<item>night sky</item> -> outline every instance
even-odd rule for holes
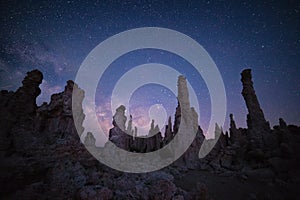
[[[172,29],[183,33],[191,37],[204,47],[216,64],[224,81],[227,97],[227,116],[232,112],[238,126],[246,127],[246,107],[241,95],[240,71],[246,68],[252,68],[254,86],[267,120],[273,125],[278,124],[278,118],[282,117],[290,124],[300,124],[300,27],[300,3],[296,1],[197,1],[120,1],[98,1],[90,4],[85,1],[33,1],[23,2],[13,1],[9,2],[1,1],[0,68],[0,90],[16,90],[20,85],[27,71],[38,69],[44,73],[44,80],[41,86],[43,92],[37,101],[38,105],[45,101],[49,102],[50,94],[59,92],[63,90],[67,80],[74,80],[78,69],[85,58],[93,48],[109,37],[132,28],[147,27],[162,27]],[[107,70],[99,82],[96,97],[97,110],[99,114],[99,120],[103,126],[110,126],[112,116],[109,104],[111,92],[117,80],[127,71],[140,64],[155,62],[170,66],[186,76],[194,89],[198,98],[201,112],[200,125],[205,128],[209,120],[210,114],[210,100],[208,90],[203,80],[184,59],[172,53],[153,49],[145,49],[128,53],[117,59]],[[175,95],[168,88],[153,84],[148,84],[138,89],[132,96],[130,101],[132,117],[138,125],[146,125],[150,119],[147,114],[152,104],[160,104],[166,108],[166,114],[173,117],[177,103]],[[228,118],[224,127],[228,127]]]

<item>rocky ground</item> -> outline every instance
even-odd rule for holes
[[[278,199],[278,200],[287,199],[298,199],[300,194],[299,187],[300,186],[299,182],[289,181],[285,181],[278,179],[274,178],[269,178],[251,175],[249,176],[242,174],[229,173],[219,174],[208,172],[196,170],[191,170],[179,179],[175,179],[175,184],[188,192],[193,191],[193,188],[205,185],[206,189],[207,187],[209,199],[223,200],[232,199],[243,199],[247,200],[260,199],[264,200],[267,199],[273,200]]]
[[[212,152],[202,160],[198,159],[198,150],[205,139],[200,127],[195,122],[195,114],[189,106],[188,95],[182,95],[175,116],[174,125],[169,121],[165,138],[156,136],[138,143],[133,142],[134,133],[130,128],[131,136],[125,134],[128,127],[119,128],[125,124],[126,120],[118,115],[122,122],[114,123],[114,127],[110,132],[110,140],[129,151],[135,151],[141,149],[146,153],[160,148],[168,143],[177,133],[181,120],[181,112],[180,106],[185,106],[185,110],[189,110],[190,123],[197,131],[196,139],[188,150],[178,161],[167,167],[155,172],[139,174],[132,174],[116,171],[100,163],[89,153],[81,142],[79,137],[84,131],[83,127],[76,131],[72,114],[72,91],[79,86],[68,80],[64,92],[52,95],[50,103],[46,103],[38,107],[35,102],[40,92],[39,86],[42,82],[43,76],[41,72],[35,70],[28,73],[23,81],[23,85],[15,92],[1,91],[0,98],[0,185],[0,199],[174,199],[298,199],[300,180],[300,127],[286,124],[283,119],[279,119],[279,125],[271,128],[265,118],[254,91],[250,69],[242,72],[243,95],[249,112],[247,119],[247,129],[237,128],[231,114],[230,131],[223,133],[222,129],[216,125],[216,132],[222,132],[220,137]],[[91,147],[96,144],[92,133],[87,133],[86,144]],[[180,79],[178,83],[181,89],[185,90],[184,80]],[[85,118],[83,112],[77,119],[81,124]],[[78,95],[83,99],[85,93],[79,90]],[[186,90],[181,94],[189,94]],[[153,124],[153,132],[157,128]]]

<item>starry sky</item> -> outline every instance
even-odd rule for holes
[[[300,3],[296,1],[163,1],[128,1],[124,0],[106,1],[71,1],[1,1],[0,66],[0,90],[15,90],[20,86],[21,82],[27,71],[34,69],[40,69],[45,77],[41,86],[42,94],[37,98],[37,103],[48,102],[51,94],[63,91],[67,80],[74,79],[81,64],[92,49],[109,37],[126,30],[142,27],[162,27],[172,29],[186,34],[201,44],[210,55],[216,64],[223,78],[227,97],[227,115],[233,113],[238,126],[246,127],[246,107],[241,94],[240,72],[246,68],[252,68],[254,86],[267,120],[273,125],[278,124],[278,118],[282,117],[290,124],[300,124],[300,22]],[[154,49],[145,49],[131,52],[121,56],[109,66],[100,80],[97,89],[96,100],[99,122],[108,129],[111,122],[110,97],[115,84],[122,75],[138,65],[154,62],[171,66],[185,76],[195,91],[199,102],[200,110],[200,126],[206,129],[211,114],[209,93],[204,81],[187,61],[172,53]],[[147,114],[152,109],[152,115],[158,112],[161,117],[173,116],[177,104],[176,95],[167,88],[156,84],[147,84],[137,89],[130,98],[131,113],[136,124],[142,126],[149,123],[151,117]],[[159,105],[165,107],[165,112],[161,112]],[[229,123],[227,117],[225,125],[225,130]]]

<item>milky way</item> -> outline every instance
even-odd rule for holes
[[[140,1],[136,3],[129,1],[100,1],[89,3],[85,1],[67,1],[63,2],[45,1],[16,2],[1,2],[1,18],[0,89],[13,90],[19,87],[26,72],[33,69],[40,69],[44,74],[44,80],[42,86],[43,93],[38,99],[38,104],[50,99],[49,94],[62,91],[66,81],[75,77],[80,65],[91,50],[101,42],[109,37],[126,30],[134,28],[151,26],[169,28],[183,33],[194,39],[206,49],[218,67],[224,81],[227,97],[227,112],[234,114],[238,126],[245,126],[246,116],[246,108],[241,95],[240,71],[245,68],[252,68],[256,91],[267,119],[274,125],[279,117],[283,117],[288,123],[300,124],[300,65],[300,4],[295,1],[267,2],[259,1],[232,3],[225,1],[205,1],[201,3],[197,1]],[[202,78],[193,71],[183,59],[171,53],[146,49],[130,53],[116,60],[109,68],[104,77],[99,83],[96,98],[97,105],[104,108],[99,110],[99,116],[109,124],[111,115],[108,104],[112,88],[118,79],[127,71],[140,64],[153,62],[162,63],[175,68],[185,75],[195,90],[200,104],[201,116],[200,124],[206,126],[210,116],[210,103],[208,90]],[[131,100],[133,107],[148,111],[152,104],[161,104],[167,107],[167,115],[173,115],[170,110],[175,109],[177,102],[174,94],[164,87],[155,85],[148,85],[137,90]],[[139,120],[141,116],[136,116],[135,120]]]

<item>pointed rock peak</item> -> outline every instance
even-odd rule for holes
[[[113,117],[113,124],[115,127],[119,127],[122,131],[125,131],[126,129],[125,122],[126,124],[127,118],[125,115],[125,111],[126,109],[124,105],[119,106],[116,110],[116,112],[114,116]]]
[[[233,118],[233,114],[230,114],[230,121],[234,121]]]
[[[171,140],[172,136],[172,121],[171,116],[169,116],[168,121],[168,125],[166,126],[165,133],[164,138],[165,136],[165,141],[167,141],[167,142]]]
[[[68,79],[67,84],[65,87],[66,89],[69,88],[73,88],[74,84],[75,83],[71,80],[69,80]]]
[[[71,80],[68,80],[64,90],[65,93],[71,94],[73,92],[73,88],[75,87],[78,88],[78,85]]]
[[[160,132],[159,126],[157,125],[155,125],[155,121],[156,120],[152,119],[150,128],[149,132],[149,136],[150,136],[154,135]]]
[[[119,106],[116,110],[116,112],[121,112],[119,113],[125,114],[126,107],[123,105]]]
[[[229,132],[227,130],[225,133],[225,136],[229,137]]]
[[[216,123],[215,124],[215,131],[219,131],[220,129],[219,125]]]
[[[133,135],[132,124],[132,116],[130,113],[130,116],[127,127],[127,134],[132,135]]]
[[[218,127],[220,126],[216,123],[215,124],[215,138],[218,138],[221,133],[223,132],[222,127]]]
[[[171,120],[171,116],[169,116],[168,121],[168,123],[172,123]]]
[[[236,125],[234,119],[233,118],[233,114],[228,115],[230,116],[230,128],[235,130],[236,129]]]
[[[287,125],[285,121],[281,118],[279,118],[279,125],[281,129],[283,129],[287,128]]]
[[[264,116],[263,111],[261,110],[259,102],[254,89],[252,80],[251,69],[246,69],[242,71],[241,76],[242,76],[241,79],[243,87],[242,94],[244,99],[246,103],[247,108],[250,116],[249,121],[251,123],[254,121],[257,121],[266,122]],[[253,124],[249,124],[248,123],[248,127],[251,128]]]
[[[42,83],[43,77],[43,73],[36,69],[34,70],[33,70],[29,72],[27,72],[27,74],[23,81],[22,82],[23,86],[26,87],[38,86]]]
[[[196,129],[197,131],[198,127],[198,115],[195,109],[194,108],[193,106],[191,109],[191,111],[192,117],[194,129]]]
[[[241,80],[243,82],[251,81],[252,77],[251,73],[251,69],[244,69],[241,74],[242,77]]]
[[[70,80],[68,80],[67,83],[67,85],[73,86],[74,85],[74,81]]]
[[[181,74],[178,78],[178,84],[177,82],[178,90],[178,97],[179,105],[180,105],[182,109],[190,109],[189,94],[187,85],[187,81],[185,77],[182,75]]]
[[[153,130],[154,128],[154,124],[155,120],[153,119],[152,118],[150,130]]]
[[[13,112],[24,113],[32,113],[37,107],[36,102],[36,98],[41,92],[39,86],[42,82],[43,78],[43,74],[38,70],[33,70],[29,72],[28,71],[26,76],[23,80],[22,83],[23,85],[19,88],[18,89],[15,94],[16,100],[15,98],[16,104]]]
[[[180,95],[179,91],[183,92],[183,91],[187,90],[187,83],[186,78],[182,75],[181,74],[178,78],[178,83],[177,81],[178,89],[178,95]]]
[[[172,121],[171,116],[169,116],[168,121],[168,127],[171,128],[172,126]]]
[[[94,136],[91,132],[87,132],[87,134],[85,138],[84,143],[85,145],[90,147],[94,147],[95,145],[96,140]]]
[[[135,125],[134,130],[134,137],[137,137],[137,127]]]
[[[186,77],[182,75],[179,75],[178,77],[178,81],[186,81]]]

